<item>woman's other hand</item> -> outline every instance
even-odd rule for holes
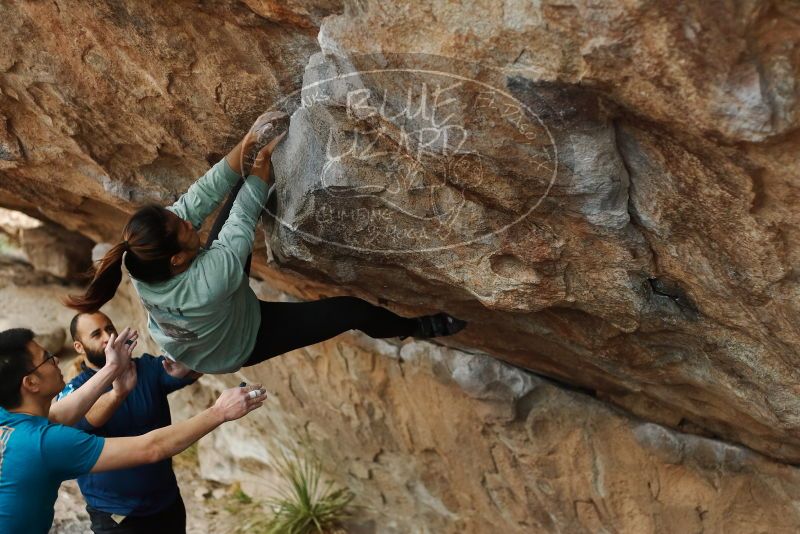
[[[285,112],[277,111],[268,111],[258,117],[242,140],[236,145],[226,157],[228,163],[234,171],[241,175],[246,168],[249,162],[253,161],[250,155],[253,148],[267,139],[273,134],[279,126],[277,124],[283,122],[288,122],[288,116]]]
[[[255,145],[261,145],[274,136],[278,129],[286,126],[289,116],[282,111],[267,111],[258,117],[242,140],[241,168],[245,169],[248,161],[250,157],[250,153]]]
[[[273,151],[281,140],[285,137],[287,132],[283,132],[274,139],[259,151],[253,166],[249,174],[252,175],[257,176],[267,183],[271,182],[270,164]]]

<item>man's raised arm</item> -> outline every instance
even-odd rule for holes
[[[124,401],[129,393],[135,388],[137,381],[137,370],[135,362],[131,360],[128,365],[127,370],[120,374],[114,381],[112,385],[112,390],[105,393],[98,399],[85,415],[86,422],[92,427],[99,428],[105,425]]]
[[[260,407],[266,398],[266,391],[257,386],[231,388],[223,392],[212,407],[187,420],[134,437],[106,438],[102,451],[91,472],[99,472],[132,467],[157,462],[173,456],[183,451],[196,441],[223,423],[240,418],[251,411]]]
[[[112,335],[109,339],[105,349],[106,363],[97,373],[78,389],[52,404],[48,417],[50,421],[70,426],[76,423],[87,414],[90,409],[118,376],[128,368],[132,351],[136,347],[138,333],[127,328],[117,336]]]

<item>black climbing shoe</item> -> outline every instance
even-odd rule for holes
[[[468,322],[456,318],[444,313],[438,313],[438,314],[419,317],[416,318],[417,325],[414,331],[411,335],[415,338],[423,339],[453,335],[465,328]]]

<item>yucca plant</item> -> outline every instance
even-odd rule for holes
[[[335,488],[332,482],[322,483],[322,465],[317,457],[298,454],[295,449],[290,457],[283,453],[278,461],[277,470],[284,482],[284,487],[279,488],[279,496],[267,500],[266,504],[271,508],[273,515],[267,522],[266,533],[271,534],[304,534],[333,532],[351,513],[350,504],[354,497],[352,492],[344,488]]]

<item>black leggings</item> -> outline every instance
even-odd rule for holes
[[[415,319],[401,317],[388,310],[355,297],[341,296],[306,302],[274,302],[260,301],[261,321],[254,349],[244,366],[251,366],[287,352],[324,341],[352,329],[357,329],[374,338],[386,338],[411,335],[417,323]],[[241,179],[231,192],[215,220],[206,244],[207,249],[216,238],[229,214],[236,196],[243,183]],[[248,256],[245,267],[245,273],[249,274],[252,256]]]

